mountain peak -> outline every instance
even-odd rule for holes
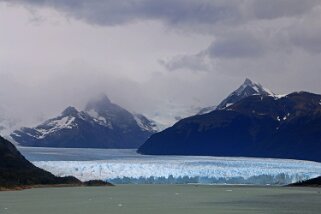
[[[243,84],[244,85],[251,85],[254,83],[248,78],[246,78]]]
[[[258,93],[256,94],[261,94],[265,95],[266,93],[266,95],[273,94],[270,90],[266,89],[259,83],[254,82],[248,78],[246,78],[244,82],[239,88],[239,89],[235,90],[239,93],[243,93],[242,92],[247,89],[247,88],[255,90],[253,91]]]
[[[91,102],[102,103],[109,103],[107,104],[111,103],[111,102],[107,95],[103,93],[102,93],[98,95],[90,101],[93,101]]]
[[[204,108],[201,109],[198,114],[200,115],[211,112],[212,111],[216,109],[223,109],[239,101],[244,98],[254,95],[271,96],[276,97],[279,95],[276,95],[268,89],[264,88],[260,83],[257,83],[248,78],[246,78],[242,85],[239,88],[234,91],[217,106],[212,106]]]
[[[217,109],[222,109],[231,105],[246,97],[254,95],[273,96],[275,94],[268,89],[264,88],[261,84],[253,82],[253,81],[248,78],[246,78],[244,82],[238,89],[234,91],[224,100],[218,105]]]
[[[92,99],[88,102],[85,108],[86,111],[89,111],[93,109],[98,110],[100,110],[104,109],[111,104],[112,104],[110,100],[107,96],[108,95],[103,94],[99,94],[99,95]]]
[[[321,121],[321,104],[320,106],[321,95],[303,92],[304,93],[292,93],[281,99],[276,99],[272,96],[249,96],[236,103],[230,107],[216,110],[211,113],[199,116],[193,116],[180,121],[173,126],[157,134],[152,136],[138,149],[138,153],[152,155],[192,155],[215,156],[234,156],[238,157],[243,156],[307,160],[321,162]],[[227,100],[230,105],[234,100]],[[234,96],[235,99],[240,97]]]
[[[62,113],[63,116],[66,116],[78,114],[78,110],[74,107],[70,106],[66,108]]]
[[[111,102],[105,94],[89,101],[85,111],[78,111],[73,107],[66,108],[58,117],[52,118],[33,128],[22,128],[11,134],[12,138],[21,145],[30,146],[67,147],[72,148],[136,148],[148,139],[151,135],[158,131],[156,124],[142,115],[134,115],[120,106]]]
[[[259,83],[254,82],[248,78],[246,78],[243,84],[235,91],[231,94],[232,95],[233,93],[236,94],[244,96],[257,95],[274,95],[274,93],[270,91],[271,90],[265,88]]]

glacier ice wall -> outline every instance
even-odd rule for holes
[[[90,161],[34,161],[34,165],[49,171],[58,176],[63,176],[72,175],[83,181],[94,179],[100,179],[109,181],[118,184],[127,184],[131,183],[140,184],[144,184],[148,183],[159,184],[165,183],[178,184],[196,183],[203,184],[237,184],[282,185],[319,176],[321,175],[321,163],[307,161],[276,159],[248,158],[210,157],[186,157],[170,156],[157,158],[153,155],[151,159],[144,155],[143,158],[117,159]]]

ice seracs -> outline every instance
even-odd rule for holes
[[[282,185],[319,176],[321,168],[321,164],[314,162],[293,160],[271,159],[221,157],[169,156],[164,157],[160,156],[152,157],[147,156],[139,157],[118,158],[106,160],[92,161],[38,161],[32,162],[37,166],[51,172],[56,175],[61,176],[72,175],[83,181],[94,179],[108,180],[113,183],[146,183],[173,183],[186,184],[190,183],[211,184],[261,184],[259,185],[273,184]]]

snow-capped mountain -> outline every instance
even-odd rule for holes
[[[107,126],[112,129],[114,126],[120,128],[126,129],[132,126],[137,126],[143,131],[147,131],[153,133],[159,131],[154,121],[147,119],[144,115],[140,114],[134,114],[130,112],[116,104],[112,103],[106,95],[102,95],[92,100],[87,104],[85,108],[85,112],[87,113],[99,123],[102,125]]]
[[[261,84],[253,82],[250,79],[246,78],[246,79],[242,85],[236,90],[234,91],[225,99],[217,106],[217,109],[223,109],[243,99],[244,98],[254,95],[274,96],[275,94],[268,89],[264,88]]]
[[[24,146],[62,147],[101,148],[136,148],[145,142],[151,134],[156,133],[158,130],[154,122],[139,114],[133,114],[121,107],[113,103],[105,95],[89,101],[84,111],[79,111],[73,107],[68,107],[57,117],[48,120],[34,128],[24,128],[15,131],[10,135],[16,142]]]
[[[200,109],[202,110],[197,114],[199,115],[203,114],[208,113],[215,110],[223,109],[234,104],[235,103],[249,96],[256,95],[272,96],[276,96],[275,94],[268,89],[264,88],[261,84],[257,83],[254,82],[247,78],[244,82],[238,89],[234,91],[217,106],[213,106]]]
[[[199,115],[183,119],[178,122],[173,126],[152,136],[139,148],[138,152],[150,155],[189,155],[255,157],[282,158],[308,160],[321,162],[321,95],[307,92],[295,92],[284,96],[274,96],[254,95],[246,97],[232,105],[222,109],[215,110],[207,114]]]

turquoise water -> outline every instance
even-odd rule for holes
[[[68,188],[45,188],[8,192],[0,192],[0,214],[83,214],[129,214],[133,213],[142,214],[166,214],[173,213],[178,214],[182,213],[187,214],[192,213],[203,214],[212,213],[287,213],[320,213],[321,207],[321,188],[296,188],[274,187],[234,186],[185,185],[120,185],[115,187],[90,187]]]

